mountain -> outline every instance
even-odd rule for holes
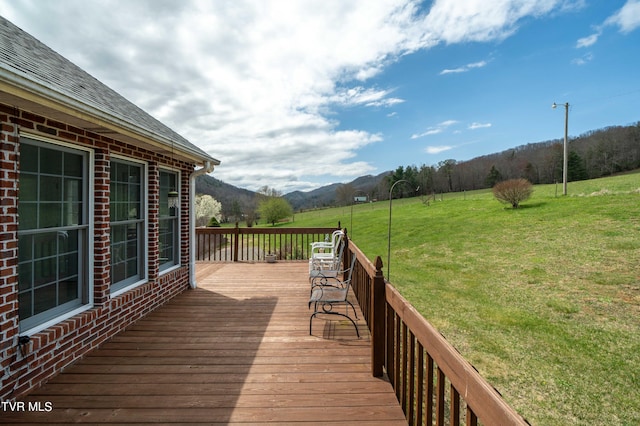
[[[369,175],[360,177],[347,184],[331,184],[309,191],[294,191],[283,196],[292,206],[296,210],[333,206],[338,202],[338,188],[345,186],[349,187],[350,192],[349,199],[354,192],[361,196],[363,192],[370,197],[376,197],[375,192],[378,185],[390,172],[385,172],[375,176]],[[230,185],[208,175],[202,175],[196,178],[196,193],[210,195],[222,204],[223,214],[227,220],[236,220],[235,217],[241,212],[245,214],[256,209],[255,200],[256,196],[255,192]]]
[[[336,189],[342,184],[331,184],[326,186],[321,187],[314,190],[305,192],[301,191],[295,191],[284,195],[284,197],[292,206],[296,210],[330,206],[335,202],[336,196]]]
[[[360,177],[349,183],[345,184],[332,184],[318,188],[314,190],[305,192],[299,191],[295,191],[284,195],[284,197],[292,206],[296,210],[301,210],[332,206],[342,203],[348,203],[353,195],[366,195],[371,198],[375,198],[376,190],[380,182],[392,172],[384,172],[376,176],[370,175]],[[348,187],[348,194],[340,194],[339,188],[344,186]]]
[[[196,188],[196,194],[203,194],[210,195],[215,199],[221,203],[224,220],[229,220],[236,221],[235,217],[239,216],[244,213],[255,210],[255,192],[237,187],[223,182],[211,176],[205,174],[197,177],[195,182]]]

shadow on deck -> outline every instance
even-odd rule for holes
[[[198,289],[186,291],[132,326],[22,400],[25,405],[25,412],[4,412],[0,423],[154,423],[207,424],[260,423],[287,424],[304,422],[330,424],[407,424],[390,383],[371,376],[370,341],[366,325],[361,318],[358,324],[363,338],[358,339],[349,321],[314,320],[314,336],[309,335],[307,263],[270,263],[201,263],[197,265]],[[29,404],[43,408],[52,407],[50,411],[29,411]]]

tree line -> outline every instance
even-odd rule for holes
[[[534,184],[547,184],[562,182],[563,158],[563,140],[552,140],[547,142],[533,143],[524,145],[498,153],[477,157],[468,161],[444,160],[435,165],[410,166],[399,166],[375,187],[364,189],[369,197],[375,199],[388,199],[389,187],[399,180],[407,180],[408,184],[399,185],[393,190],[394,197],[414,196],[418,187],[418,195],[428,195],[442,193],[491,188],[497,183],[506,180],[523,178]],[[613,126],[588,132],[568,140],[568,181],[592,179],[640,168],[640,122],[629,126]],[[349,200],[355,189],[344,184],[337,192],[337,200],[339,204]]]

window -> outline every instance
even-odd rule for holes
[[[18,210],[19,218],[18,234],[19,246],[18,282],[19,317],[21,333],[89,304],[89,270],[91,251],[89,244],[89,153],[31,139],[20,138],[20,165],[19,178],[20,184]]]
[[[170,191],[179,191],[178,184],[178,174],[169,172],[160,171],[159,222],[159,228],[160,271],[164,270],[179,264],[179,229],[178,212],[179,208],[169,208],[168,203],[168,195]]]
[[[121,290],[144,279],[146,270],[145,241],[146,237],[144,192],[145,188],[144,182],[145,168],[143,164],[113,159],[110,165],[110,198],[111,278],[111,293]]]

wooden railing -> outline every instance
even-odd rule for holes
[[[379,256],[372,263],[353,242],[348,240],[342,263],[349,265],[353,255],[357,258],[352,277],[352,287],[370,332],[371,340],[371,373],[377,377],[387,375],[410,425],[443,425],[447,423],[456,426],[463,424],[474,426],[479,422],[486,425],[527,425],[528,423],[503,400],[501,396],[478,372],[391,284],[385,281],[382,269],[384,264]],[[264,261],[265,253],[275,253],[280,260],[308,260],[311,241],[324,241],[336,228],[237,228],[197,228],[197,248],[198,260],[223,261]]]
[[[444,425],[447,419],[449,425],[477,425],[479,420],[484,425],[527,425],[528,423],[503,400],[501,396],[455,348],[389,283],[385,281],[382,270],[383,263],[379,255],[373,264],[353,242],[349,241],[343,262],[348,265],[352,255],[357,257],[352,283],[353,289],[371,334],[371,367],[373,376],[381,376],[386,373],[410,425]]]
[[[233,228],[196,228],[196,260],[205,261],[233,262],[240,261],[265,261],[268,254],[274,255],[276,260],[307,260],[310,256],[311,242],[324,241],[338,228],[241,228],[237,226]]]

